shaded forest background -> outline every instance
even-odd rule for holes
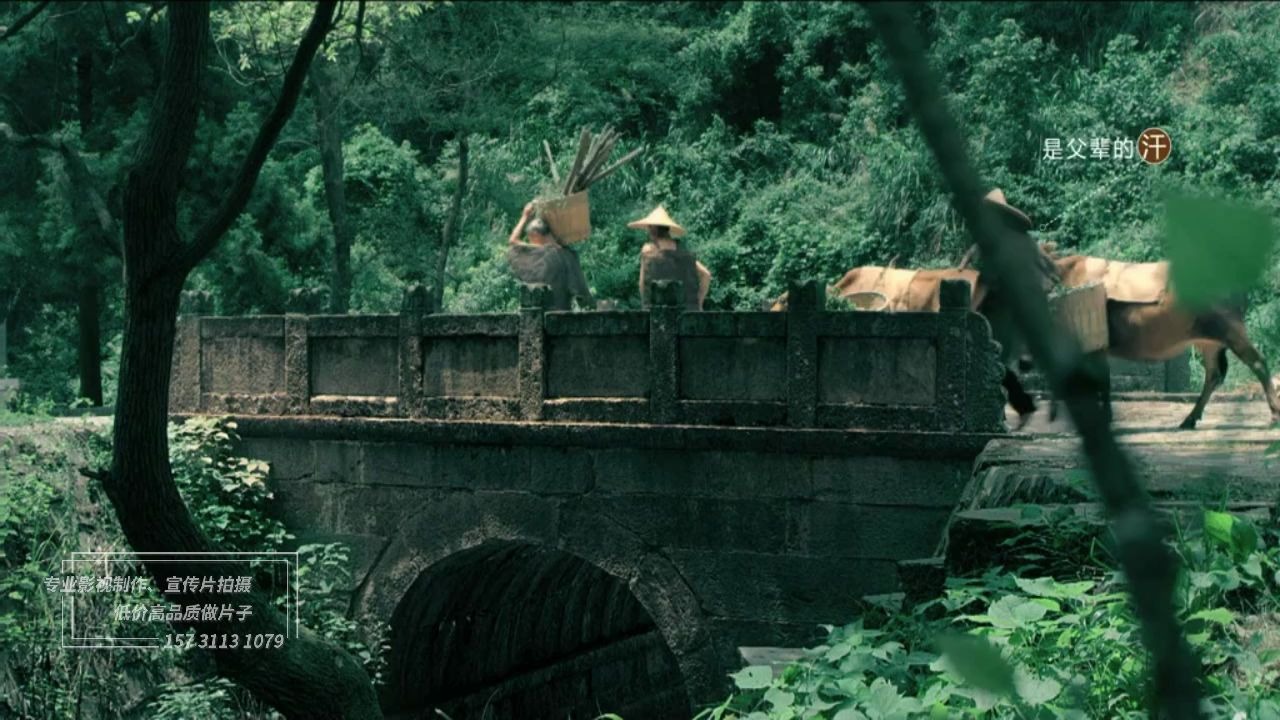
[[[546,189],[550,174],[541,143],[548,140],[563,167],[580,127],[615,126],[623,135],[614,156],[644,146],[642,157],[592,189],[593,234],[580,253],[595,296],[636,307],[639,234],[624,225],[662,202],[689,231],[688,242],[714,274],[707,309],[754,309],[797,277],[833,280],[860,263],[938,268],[956,262],[968,242],[861,7],[847,3],[372,3],[360,18],[350,3],[312,73],[305,96],[267,162],[248,209],[186,289],[208,291],[215,314],[281,313],[296,296],[322,292],[327,308],[357,312],[395,312],[409,282],[438,286],[447,312],[506,311],[516,307],[517,286],[505,267],[505,239],[525,202]],[[922,3],[917,12],[982,174],[1039,223],[1039,238],[1073,249],[1126,261],[1161,257],[1161,197],[1174,189],[1230,195],[1275,210],[1280,194],[1280,8],[1270,3],[1009,3]],[[9,320],[11,369],[30,397],[67,403],[84,394],[99,363],[105,403],[111,404],[122,324],[121,266],[115,244],[123,174],[144,126],[161,58],[164,9],[147,3],[56,3],[18,32],[0,31],[0,122],[12,128],[0,148],[0,309]],[[213,66],[189,172],[186,216],[205,217],[250,144],[310,12],[307,4],[224,3],[215,7]],[[1043,139],[1133,138],[1152,125],[1170,131],[1174,154],[1160,167],[1110,160],[1043,160]],[[1272,267],[1248,314],[1255,341],[1274,364],[1280,355],[1280,267]],[[11,28],[32,2],[0,7],[0,27]],[[349,274],[340,259],[349,245]]]

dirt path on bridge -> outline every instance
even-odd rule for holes
[[[1274,505],[1280,498],[1280,455],[1267,455],[1268,448],[1280,442],[1280,427],[1271,427],[1269,409],[1260,399],[1229,397],[1210,403],[1197,430],[1178,430],[1178,425],[1191,407],[1193,396],[1177,399],[1120,399],[1113,406],[1120,441],[1154,500],[1177,503],[1229,503],[1241,509]],[[975,463],[975,487],[966,504],[971,509],[999,507],[1017,503],[1062,503],[1091,502],[1094,498],[1080,441],[1065,416],[1050,424],[1047,403],[1043,404],[1024,432],[1015,433],[1015,438],[993,441]]]

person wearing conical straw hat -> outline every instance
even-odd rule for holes
[[[649,283],[660,280],[677,281],[682,283],[685,308],[689,310],[701,310],[709,289],[711,278],[709,270],[698,260],[694,254],[681,246],[678,239],[686,234],[686,230],[674,220],[663,206],[659,205],[644,218],[628,223],[627,227],[648,231],[648,241],[642,246],[639,278],[641,297],[645,306],[650,304]]]
[[[1036,402],[1024,389],[1020,380],[1012,370],[1015,361],[1020,372],[1025,372],[1029,366],[1029,350],[1022,335],[1017,329],[1008,310],[998,304],[990,307],[984,312],[995,337],[999,338],[1002,352],[1001,361],[1006,370],[1002,384],[1008,395],[1009,402],[1019,413],[1018,428],[1024,427],[1036,410]],[[983,197],[983,202],[995,209],[1002,222],[1013,236],[1034,243],[1029,233],[1035,227],[1032,220],[1020,210],[1009,204],[1001,188],[993,188]],[[1042,244],[1036,258],[1047,284],[1057,277],[1057,270]],[[974,244],[966,254],[961,263],[961,268],[965,268],[978,251],[978,247]]]
[[[984,198],[985,202],[999,210],[1002,218],[1011,228],[1024,233],[1033,229],[1034,224],[1030,218],[1021,211],[1010,205],[1001,189],[993,188]]]
[[[551,310],[572,310],[574,297],[585,307],[593,307],[594,303],[576,252],[560,242],[544,219],[536,216],[533,202],[524,207],[521,218],[513,229],[508,239],[507,259],[514,275],[522,282],[528,284],[545,284],[551,288]],[[527,242],[520,239],[522,232],[527,236]]]
[[[993,188],[983,197],[983,202],[989,206],[995,208],[1003,224],[1009,229],[1024,236],[1034,228],[1034,223],[1025,213],[1009,204],[1005,195],[1000,188]],[[958,269],[967,269],[978,253],[978,245],[972,245],[962,258]]]
[[[1029,242],[1034,242],[1029,234],[1035,227],[1034,222],[1024,213],[1008,203],[1002,190],[994,187],[984,198],[984,202],[998,210],[999,215],[1007,228],[1011,230],[1017,235],[1024,238]],[[1037,255],[1037,262],[1042,273],[1051,280],[1057,278],[1058,273],[1051,253],[1057,244],[1041,242],[1037,244],[1040,251]]]

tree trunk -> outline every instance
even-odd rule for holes
[[[78,354],[79,376],[79,396],[88,399],[95,408],[103,405],[103,393],[101,367],[101,332],[100,328],[101,298],[101,290],[94,277],[81,277],[78,293],[78,323],[79,331]]]
[[[313,65],[310,72],[310,80],[314,93],[318,136],[326,201],[334,235],[333,244],[333,264],[331,277],[330,312],[343,315],[349,311],[351,287],[350,255],[352,242],[352,234],[348,218],[344,186],[344,164],[342,140],[342,124],[331,74],[322,61]]]
[[[433,290],[433,308],[437,310],[442,307],[446,274],[448,255],[455,242],[462,219],[462,204],[466,189],[468,170],[468,144],[465,136],[460,133],[458,137],[458,175],[450,209],[443,231],[440,248],[438,252]]]
[[[209,40],[209,4],[171,2],[163,74],[146,131],[126,183],[122,216],[125,259],[125,323],[113,437],[114,450],[110,472],[99,475],[131,548],[137,552],[190,553],[216,550],[195,523],[174,482],[167,443],[168,399],[176,320],[181,290],[187,275],[242,210],[261,165],[293,108],[310,62],[331,21],[336,3],[320,2],[288,74],[277,105],[262,128],[234,186],[215,216],[198,231],[196,243],[185,244],[178,229],[177,192],[192,145],[199,111],[200,79]],[[219,671],[291,719],[342,720],[380,720],[381,713],[367,674],[347,652],[304,630],[301,637],[290,637],[279,650],[210,650]],[[236,597],[236,604],[249,604],[253,613],[240,622],[172,623],[179,630],[193,629],[202,634],[286,634],[288,623],[265,593],[258,591]],[[242,563],[143,562],[160,590],[169,576],[252,575]],[[185,604],[225,603],[226,595],[186,592],[170,599]]]
[[[100,407],[103,403],[103,395],[101,371],[100,288],[97,279],[97,259],[100,255],[99,244],[86,238],[79,252],[85,260],[78,274],[78,346],[79,396],[88,399],[94,407]],[[93,111],[93,87],[92,83],[93,55],[91,50],[83,50],[76,60],[78,113],[81,129],[82,143],[92,128],[94,120]],[[88,229],[82,226],[79,231],[83,233]]]

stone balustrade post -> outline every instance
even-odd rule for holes
[[[521,304],[518,334],[518,384],[517,393],[521,417],[526,420],[538,420],[542,418],[546,389],[546,346],[544,313],[551,306],[552,300],[550,287],[544,284],[524,284],[521,290]]]
[[[950,310],[966,312],[970,310],[971,296],[971,287],[968,281],[957,279],[945,279],[941,281],[939,293],[940,311],[946,311]]]
[[[787,328],[787,424],[792,427],[814,427],[818,395],[818,356],[817,331],[820,315],[825,309],[825,294],[820,284],[813,280],[791,284],[788,291]]]
[[[415,282],[405,290],[399,317],[398,337],[398,403],[397,414],[403,417],[419,417],[423,414],[424,392],[424,364],[423,319],[433,312],[431,289]]]
[[[958,279],[943,279],[939,289],[939,320],[942,324],[937,335],[936,363],[933,371],[935,375],[935,406],[938,410],[937,425],[939,429],[954,432],[961,432],[969,429],[967,415],[970,402],[966,386],[966,379],[969,375],[967,363],[975,361],[970,355],[968,322],[971,300],[971,286],[967,281]]]
[[[180,297],[179,314],[176,321],[175,338],[170,384],[169,411],[173,413],[195,413],[201,410],[202,397],[201,356],[201,316],[210,314],[212,295],[207,291],[183,291]]]
[[[649,329],[650,333],[650,422],[657,424],[674,423],[678,418],[678,338],[680,317],[684,307],[683,284],[678,281],[657,280],[650,283]]]
[[[290,313],[285,315],[284,326],[284,381],[287,398],[286,406],[289,414],[308,414],[310,405],[309,316],[301,314]]]

